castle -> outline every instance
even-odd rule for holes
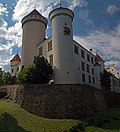
[[[11,76],[15,76],[19,73],[20,69],[25,67],[33,63],[34,57],[40,55],[40,56],[44,56],[53,67],[54,73],[54,75],[53,80],[55,84],[85,84],[101,89],[100,79],[100,75],[104,70],[105,68],[104,61],[100,56],[99,54],[94,55],[92,51],[92,49],[88,50],[74,40],[73,39],[73,31],[72,22],[74,17],[74,13],[69,9],[61,7],[58,8],[53,10],[49,13],[49,18],[52,24],[52,36],[48,38],[45,38],[45,31],[47,27],[47,19],[43,16],[35,9],[30,13],[22,19],[22,27],[23,31],[22,40],[22,52],[21,59],[17,53],[11,61]],[[116,92],[120,91],[119,83],[118,78],[114,76],[112,79],[116,81],[117,81],[117,86],[112,85],[111,91],[116,91]]]

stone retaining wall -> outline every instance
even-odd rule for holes
[[[7,97],[8,97],[12,100],[20,104],[22,108],[23,108],[32,113],[38,115],[42,117],[51,118],[79,118],[88,116],[93,114],[97,111],[99,111],[118,105],[120,105],[120,94],[116,93],[106,92],[101,90],[95,89],[91,87],[78,85],[23,85],[13,85],[9,86],[0,87],[0,92],[2,88],[3,89],[6,89],[7,93]]]

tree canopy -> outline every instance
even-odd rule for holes
[[[110,80],[111,73],[110,73],[105,70],[104,70],[102,74],[101,72],[101,80],[100,78],[101,85],[104,90],[110,90],[111,84],[111,78]]]
[[[22,70],[21,71],[18,75],[17,80],[18,83],[23,84],[27,83],[42,84],[46,84],[51,80],[53,72],[52,67],[44,57],[36,56],[38,57],[34,57],[33,65],[31,65],[27,67]]]
[[[1,67],[0,70],[0,85],[13,84],[17,83],[16,82],[16,77],[14,76],[12,77],[10,73],[11,72],[8,72],[4,71]]]

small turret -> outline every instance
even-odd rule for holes
[[[18,53],[10,60],[11,65],[10,63],[11,67],[11,74],[12,76],[16,76],[18,73],[20,69],[19,67],[20,65],[21,59]]]
[[[100,81],[101,77],[100,79],[101,73],[103,73],[104,69],[105,69],[104,62],[105,62],[99,54],[97,53],[95,57],[95,66],[94,64],[95,68],[95,73],[96,83],[96,87],[100,89],[101,89],[101,85]]]

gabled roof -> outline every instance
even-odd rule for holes
[[[35,8],[32,12],[27,15],[27,16],[30,15],[37,15],[42,16]]]
[[[18,52],[10,61],[10,62],[15,61],[21,61],[20,56],[19,57]]]
[[[95,57],[95,61],[99,61],[104,62],[104,60],[100,57],[101,56],[97,53]]]

